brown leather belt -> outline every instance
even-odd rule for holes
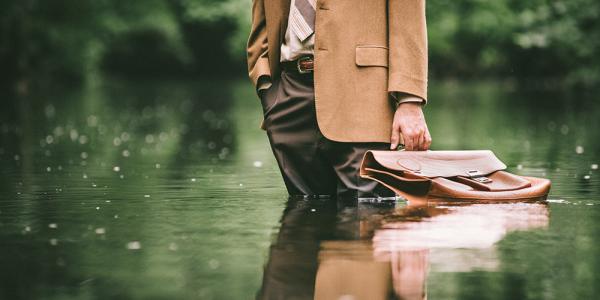
[[[314,69],[314,60],[313,56],[303,56],[295,60],[289,61],[281,62],[282,69],[287,70],[285,71],[301,74],[306,74],[313,73]]]

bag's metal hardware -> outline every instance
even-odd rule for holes
[[[484,176],[479,170],[470,170],[466,172],[469,178],[475,181],[482,183],[489,183],[493,181],[493,180],[489,178]]]
[[[487,177],[477,177],[475,178],[471,178],[475,181],[482,183],[489,183],[493,181],[493,180]]]
[[[483,176],[483,174],[478,170],[470,170],[466,172],[469,177],[472,178]]]

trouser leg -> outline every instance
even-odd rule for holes
[[[273,153],[277,161],[287,189],[290,195],[336,195],[344,197],[363,197],[367,198],[390,197],[395,196],[393,192],[373,181],[360,178],[359,173],[360,163],[365,152],[370,149],[377,150],[389,149],[389,143],[349,143],[332,141],[324,137],[319,129],[316,118],[313,78],[311,74],[300,74],[288,73],[284,71],[263,97],[263,105],[265,116],[265,125]]]
[[[387,198],[394,197],[395,193],[382,185],[375,181],[363,178],[359,174],[361,161],[366,151],[371,150],[389,150],[389,144],[372,142],[370,143],[345,143],[326,140],[325,150],[338,179],[336,192],[339,197],[350,198]]]
[[[314,108],[314,93],[312,79],[312,75],[289,74],[284,71],[264,96],[263,107],[267,106],[265,110],[265,125],[272,150],[277,161],[287,189],[290,195],[335,195],[337,178],[335,172],[318,146],[319,142],[319,135]]]

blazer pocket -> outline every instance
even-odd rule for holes
[[[360,45],[356,47],[356,55],[355,62],[357,66],[375,66],[388,67],[388,56],[389,52],[388,48],[384,46],[372,45]]]

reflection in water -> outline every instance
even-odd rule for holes
[[[281,227],[276,239],[271,246],[269,260],[265,269],[262,287],[257,298],[264,299],[311,299],[314,292],[315,276],[317,269],[317,259],[319,251],[319,245],[322,240],[332,239],[335,230],[337,217],[337,204],[331,200],[317,200],[307,201],[292,197],[288,201],[281,220]]]
[[[535,221],[516,217],[515,212],[500,207],[484,213],[475,205],[455,207],[438,203],[435,207],[363,205],[354,208],[325,202],[288,204],[280,235],[276,226],[286,203],[286,193],[264,132],[258,129],[261,111],[254,91],[245,79],[224,82],[190,79],[149,81],[97,78],[78,88],[40,82],[17,96],[2,93],[6,103],[0,111],[0,261],[0,299],[249,299],[261,290],[260,296],[293,294],[296,298],[325,297],[334,292],[359,296],[381,290],[381,298],[395,298],[407,288],[420,286],[407,280],[424,281],[411,270],[427,264],[427,296],[432,299],[594,299],[599,291],[600,249],[600,141],[596,130],[600,127],[600,107],[595,94],[575,102],[563,101],[556,95],[529,94],[495,83],[456,82],[431,86],[431,98],[442,99],[426,110],[436,149],[493,149],[516,174],[551,178],[554,187],[550,196],[551,224],[547,230],[527,231],[506,226]],[[388,251],[409,239],[415,248],[423,242],[428,250]],[[343,262],[351,271],[360,266],[365,274],[337,269]],[[269,251],[271,255],[264,279],[260,277]],[[528,217],[539,215],[540,227],[548,216],[534,211]],[[542,107],[531,99],[541,99],[554,108]],[[325,278],[332,276],[344,279],[345,284]],[[519,212],[535,206],[516,206]],[[274,232],[278,240],[269,249]]]
[[[497,266],[496,244],[510,232],[546,228],[550,222],[547,203],[477,204],[464,205],[390,204],[360,204],[356,206],[347,206],[333,201],[317,201],[299,200],[290,198],[284,211],[278,236],[272,245],[258,298],[267,299],[427,299],[427,275],[432,261],[435,267],[446,272],[464,272],[483,269],[493,271]]]

